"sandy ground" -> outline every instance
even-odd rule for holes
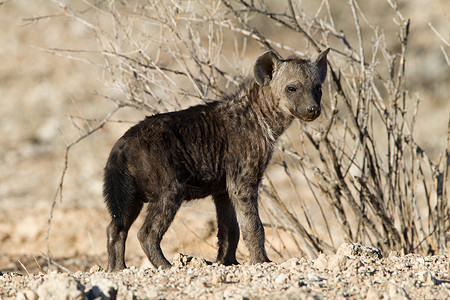
[[[94,92],[101,90],[101,75],[96,67],[44,52],[38,48],[76,48],[93,42],[81,26],[67,20],[58,20],[57,25],[46,19],[31,21],[25,19],[54,13],[54,6],[48,1],[0,1],[0,102],[0,272],[0,298],[44,295],[38,291],[54,278],[63,285],[75,286],[75,295],[92,298],[99,293],[125,293],[126,297],[153,298],[197,297],[204,298],[260,298],[264,297],[298,299],[330,298],[405,299],[446,299],[449,294],[449,257],[399,256],[371,259],[350,256],[343,258],[345,267],[334,267],[330,270],[316,261],[302,258],[296,246],[271,239],[274,232],[267,228],[267,241],[274,241],[268,254],[275,263],[261,266],[246,266],[246,248],[241,245],[238,252],[238,259],[245,264],[239,267],[205,266],[175,267],[166,272],[149,268],[135,235],[142,219],[131,230],[127,248],[127,263],[134,268],[119,274],[108,274],[89,270],[96,265],[106,267],[105,230],[109,220],[101,195],[102,169],[110,148],[130,124],[112,123],[71,150],[69,164],[62,201],[57,200],[47,240],[49,214],[64,164],[65,143],[75,140],[77,133],[67,115],[80,115],[92,118],[101,117],[110,109],[109,104]],[[445,1],[417,1],[404,9],[413,16],[409,73],[419,72],[422,77],[412,76],[411,85],[424,96],[421,113],[417,120],[417,139],[435,160],[444,149],[449,111],[449,72],[439,47],[441,44],[427,25],[430,20],[442,32],[448,32],[448,20],[443,12],[450,10]],[[163,241],[162,247],[169,258],[180,252],[210,261],[214,260],[217,242],[214,209],[207,199],[186,204],[181,210]],[[125,111],[121,115],[131,121],[139,121],[144,114],[133,111]],[[53,272],[45,275],[49,253],[53,260]]]

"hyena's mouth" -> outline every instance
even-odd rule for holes
[[[314,111],[303,113],[301,113],[297,111],[294,111],[293,114],[295,117],[303,121],[309,122],[314,120],[318,118],[319,117],[321,113],[321,109],[319,108],[317,109],[312,110]]]
[[[306,116],[305,118],[305,116],[298,118],[304,121],[309,122],[314,121],[320,114],[320,112],[318,113],[314,116],[312,117]]]

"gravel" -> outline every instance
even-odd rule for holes
[[[388,257],[383,258],[379,249],[353,244],[343,244],[338,250],[336,254],[330,255],[321,254],[317,259],[293,258],[280,264],[270,263],[251,265],[225,266],[211,263],[203,259],[181,254],[174,256],[173,267],[167,270],[131,267],[120,272],[112,273],[104,272],[100,266],[93,266],[89,272],[62,273],[53,271],[48,274],[43,274],[23,276],[16,273],[0,273],[0,299],[145,299],[322,299],[450,299],[450,255],[426,256],[418,254],[399,255],[393,251]]]

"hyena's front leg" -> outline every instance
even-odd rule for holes
[[[217,262],[226,265],[233,265],[238,264],[236,257],[236,251],[239,240],[240,233],[235,211],[233,204],[226,191],[222,193],[218,193],[213,195],[217,215],[218,231],[218,240],[219,248],[217,258]]]
[[[258,197],[257,187],[252,187],[243,192],[242,188],[240,193],[235,193],[231,196],[235,207],[242,235],[250,254],[250,263],[256,263],[271,262],[267,256],[264,243],[265,243],[265,235],[263,226],[259,216],[257,199]]]

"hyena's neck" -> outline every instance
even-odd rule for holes
[[[246,100],[249,101],[250,107],[255,113],[258,119],[258,123],[262,126],[268,127],[272,134],[273,140],[276,141],[281,134],[289,127],[293,120],[293,116],[282,111],[279,106],[279,101],[273,95],[270,88],[259,86],[256,82],[252,82],[246,87],[247,95]]]
[[[242,130],[250,130],[249,135],[253,134],[260,135],[269,144],[273,145],[281,134],[287,129],[292,122],[293,117],[284,113],[278,106],[278,102],[271,93],[270,88],[266,88],[259,86],[256,82],[251,81],[240,89],[237,94],[221,102],[216,108],[217,111],[220,111],[233,118],[233,122],[237,128],[242,128]]]

